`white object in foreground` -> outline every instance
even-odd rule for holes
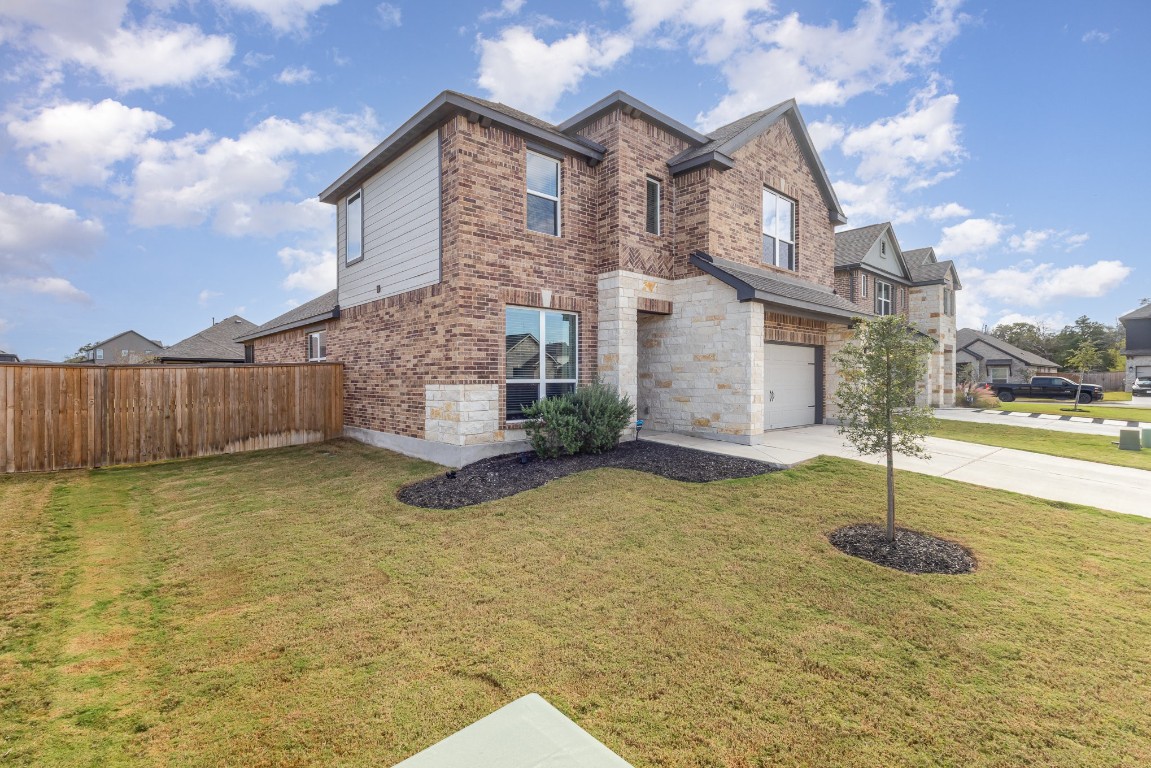
[[[400,763],[394,768],[632,768],[629,764],[585,731],[536,693],[526,695]]]

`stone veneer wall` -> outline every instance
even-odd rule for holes
[[[673,309],[670,315],[642,314],[638,322],[638,407],[646,427],[750,443],[762,434],[764,421],[763,388],[763,304],[737,301],[734,290],[708,275],[675,281],[668,286]]]
[[[909,320],[917,328],[928,335],[936,342],[928,363],[928,375],[921,392],[920,403],[938,407],[947,407],[954,404],[956,389],[956,324],[955,317],[944,312],[944,290],[951,285],[935,285],[913,286],[909,292]]]
[[[1125,377],[1125,391],[1130,392],[1133,385],[1137,377],[1136,373],[1137,367],[1151,367],[1151,355],[1138,355],[1126,357],[1126,363],[1127,369]]]
[[[500,427],[500,388],[497,384],[425,384],[425,412],[424,439],[456,446],[475,445],[503,441],[503,433]]]
[[[824,349],[825,367],[824,390],[824,423],[838,423],[839,413],[834,400],[834,394],[841,380],[838,367],[834,361],[834,357],[843,349],[844,345],[854,337],[854,331],[849,326],[836,324],[829,324],[825,337],[826,341]]]

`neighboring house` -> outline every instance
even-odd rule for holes
[[[921,402],[937,407],[953,405],[955,396],[956,356],[955,292],[962,287],[953,263],[949,261],[938,262],[931,247],[902,252],[890,222],[837,232],[835,242],[835,276],[836,292],[866,311],[877,315],[900,314],[936,342],[928,367],[928,375],[922,386]]]
[[[245,346],[247,362],[313,362],[326,360],[327,354],[326,338],[328,325],[340,317],[336,290],[332,290],[277,317],[272,320],[237,337],[236,341]]]
[[[1118,318],[1125,328],[1125,348],[1123,353],[1126,357],[1125,391],[1130,392],[1136,377],[1151,377],[1151,304],[1146,304]]]
[[[19,357],[15,353],[10,353],[0,350],[0,363],[19,363],[20,361]]]
[[[979,381],[991,381],[997,383],[1026,383],[1031,376],[1057,374],[1059,365],[1039,355],[1022,349],[992,335],[964,327],[957,331],[957,364],[960,368],[972,366]]]
[[[151,362],[164,347],[160,341],[146,338],[133,330],[129,330],[96,344],[89,350],[83,363],[98,365],[135,364]]]
[[[257,328],[255,324],[237,315],[233,315],[161,351],[156,358],[157,362],[168,364],[219,363],[245,363],[245,348],[243,343],[236,341],[237,337],[250,333]]]
[[[852,334],[851,324],[873,311],[835,292],[835,227],[847,221],[794,101],[787,101],[704,135],[620,91],[557,125],[483,99],[444,91],[332,184],[319,198],[336,207],[337,290],[307,318],[288,313],[245,337],[256,362],[302,359],[311,328],[324,328],[326,358],[345,365],[345,431],[366,442],[455,465],[523,447],[522,406],[600,378],[632,399],[648,426],[748,444],[758,443],[768,430],[834,419],[830,395],[837,379],[831,357]]]

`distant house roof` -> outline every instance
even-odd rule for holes
[[[337,302],[337,291],[334,289],[279,316],[247,333],[236,338],[236,342],[243,342],[316,323],[328,319],[339,317],[339,308]]]
[[[1039,355],[1020,348],[992,335],[968,328],[961,328],[956,331],[956,349],[964,349],[976,344],[984,344],[1007,356],[1021,361],[1030,366],[1058,368],[1058,364]],[[976,353],[975,356],[986,359],[987,355]]]
[[[745,145],[764,133],[782,119],[788,120],[800,149],[809,164],[829,212],[829,218],[835,224],[845,224],[847,219],[839,203],[818,153],[815,149],[795,99],[789,99],[770,108],[748,115],[707,134],[708,143],[686,150],[669,161],[668,166],[674,175],[704,165],[712,165],[722,168],[730,168],[734,166],[733,154]]]
[[[890,222],[836,232],[835,269],[847,269],[861,264],[872,247],[885,232],[889,232],[896,251],[897,258],[901,261],[911,282],[918,285],[944,282],[950,271],[955,289],[962,289],[953,261],[938,262],[933,249],[929,247],[903,251],[900,247]]]
[[[1126,314],[1119,317],[1120,321],[1134,320],[1151,318],[1151,303],[1148,303]]]
[[[0,350],[0,362],[20,362],[19,357],[14,353],[10,353]]]
[[[151,339],[131,329],[115,335],[114,336],[94,344],[93,347],[102,347],[126,335],[133,334],[153,344],[159,348],[163,348],[163,345],[161,341],[156,339]]]
[[[691,264],[736,289],[739,301],[754,300],[787,307],[796,313],[839,321],[850,320],[872,316],[853,303],[839,296],[829,289],[803,280],[789,278],[760,269],[713,257],[698,250],[691,257]]]
[[[236,337],[253,331],[257,328],[255,324],[238,315],[233,315],[165,349],[157,358],[162,362],[244,362],[244,345],[235,341]]]

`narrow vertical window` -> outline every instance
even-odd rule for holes
[[[308,334],[307,351],[307,357],[308,361],[324,361],[326,358],[326,331],[322,330]]]
[[[791,270],[797,270],[795,243],[795,202],[766,189],[763,193],[763,263]]]
[[[646,232],[653,234],[660,234],[660,218],[661,186],[659,182],[649,177],[646,182]]]
[[[349,264],[358,260],[363,257],[363,226],[362,191],[358,191],[347,198],[346,204],[345,229],[345,263]]]
[[[879,315],[892,315],[892,284],[876,280],[875,283],[875,312]]]
[[[527,226],[529,230],[557,236],[560,234],[560,164],[557,160],[531,152],[527,152]]]
[[[865,274],[861,274],[861,292],[862,298],[868,298],[868,276]]]

